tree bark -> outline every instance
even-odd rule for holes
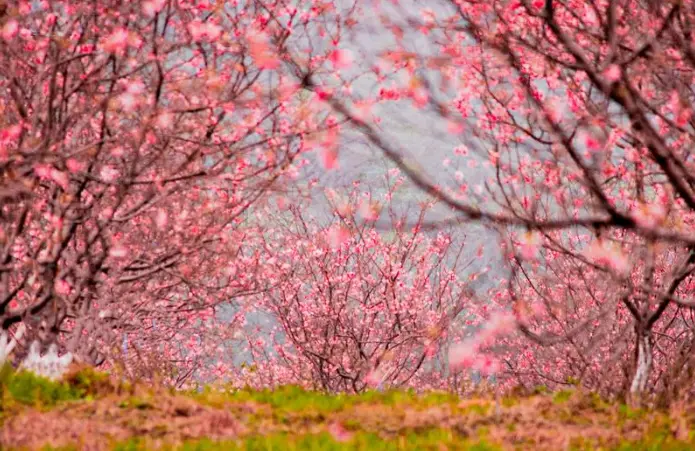
[[[647,331],[637,329],[636,340],[636,356],[635,371],[630,388],[630,399],[632,404],[637,405],[641,403],[651,373],[653,362],[653,351],[651,334]]]

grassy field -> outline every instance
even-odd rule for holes
[[[604,402],[597,396],[577,390],[498,400],[484,398],[462,399],[439,393],[422,395],[406,392],[371,392],[356,396],[338,396],[306,391],[296,387],[286,387],[273,391],[228,391],[208,389],[200,393],[181,393],[144,385],[115,383],[106,376],[87,370],[71,372],[62,383],[54,383],[27,373],[16,373],[6,368],[0,373],[0,449],[44,449],[135,450],[154,449],[199,450],[404,450],[456,450],[549,449],[684,450],[695,449],[695,406],[666,412],[631,409],[624,405]]]

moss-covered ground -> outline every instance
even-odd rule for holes
[[[619,403],[609,403],[592,394],[576,390],[497,400],[483,396],[473,399],[461,399],[440,392],[421,395],[409,392],[371,392],[353,396],[321,394],[291,386],[269,391],[207,389],[201,392],[181,393],[142,384],[116,383],[105,375],[88,370],[73,370],[62,382],[52,382],[27,373],[17,373],[5,367],[0,373],[0,449],[125,450],[165,449],[170,450],[463,450],[541,449],[695,450],[695,406],[664,411],[636,410]]]

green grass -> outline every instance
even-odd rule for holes
[[[250,401],[271,406],[275,410],[279,412],[307,412],[330,413],[347,409],[359,404],[372,404],[376,403],[391,406],[411,406],[425,408],[436,405],[453,404],[459,399],[454,396],[446,393],[434,392],[420,395],[412,391],[369,391],[356,395],[332,394],[306,390],[302,387],[289,385],[272,390],[253,390],[249,389],[233,390],[223,393],[207,388],[201,393],[191,393],[189,396],[202,402],[214,405],[221,405],[225,402],[246,402]]]
[[[688,451],[694,449],[694,444],[691,442],[679,441],[669,436],[665,431],[661,433],[652,435],[642,440],[634,442],[625,442],[614,449],[617,451]]]
[[[563,390],[557,392],[553,394],[553,402],[556,404],[563,404],[569,401],[572,396],[575,392],[571,390]]]
[[[645,416],[648,413],[644,409],[634,408],[624,404],[619,405],[619,411],[621,419],[626,420],[632,420],[639,419]]]
[[[348,441],[337,441],[328,433],[298,435],[291,435],[284,433],[279,433],[262,436],[255,436],[236,441],[223,441],[217,442],[207,439],[187,442],[173,447],[161,447],[162,450],[188,451],[261,450],[319,450],[323,451],[346,450],[382,450],[386,451],[393,450],[415,449],[420,450],[441,450],[444,445],[450,450],[483,451],[492,451],[502,449],[481,440],[468,440],[458,437],[450,431],[439,429],[434,429],[417,434],[411,434],[390,440],[385,440],[376,434],[362,432],[354,434]],[[135,439],[125,443],[116,445],[113,451],[141,451],[149,449],[146,441]]]

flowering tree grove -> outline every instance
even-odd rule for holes
[[[463,271],[470,262],[464,261],[464,245],[442,232],[430,238],[418,225],[405,227],[404,219],[391,210],[380,211],[372,197],[361,193],[341,197],[333,191],[330,195],[335,211],[332,221],[321,223],[297,206],[292,206],[264,242],[265,255],[262,259],[271,266],[266,287],[252,307],[268,313],[273,318],[274,330],[261,347],[249,342],[251,360],[255,365],[254,384],[298,383],[312,388],[334,392],[360,392],[368,388],[383,387],[448,388],[452,384],[445,363],[448,333],[465,327],[466,310],[473,307],[473,291],[463,277]],[[388,216],[392,225],[390,232],[379,231],[374,224],[379,215]],[[421,221],[430,206],[423,203],[419,216]]]
[[[116,348],[130,356],[149,355],[178,368],[179,378],[186,378],[235,325],[216,323],[216,306],[257,292],[255,261],[243,245],[247,210],[279,182],[290,180],[299,168],[296,158],[325,126],[320,117],[307,114],[306,102],[297,96],[299,84],[281,70],[287,49],[312,44],[314,18],[322,13],[321,31],[331,31],[330,10],[312,9],[311,2],[271,6],[259,1],[214,3],[206,1],[156,0],[139,2],[103,1],[31,1],[1,2],[0,15],[0,297],[0,328],[7,332],[24,322],[26,343],[38,339],[44,349],[54,341],[89,364],[108,363]],[[314,66],[330,65],[332,47],[314,47]],[[288,26],[302,31],[290,36]]]
[[[454,155],[487,170],[487,178],[474,190],[459,181],[453,186],[417,167],[418,152],[392,139],[357,113],[348,100],[336,97],[329,100],[334,111],[344,116],[421,188],[452,207],[451,223],[482,221],[502,233],[512,276],[496,299],[501,305],[515,310],[521,334],[541,346],[518,344],[527,350],[506,368],[520,382],[567,383],[568,377],[615,394],[628,394],[634,398],[673,389],[673,375],[693,372],[689,354],[692,341],[692,274],[695,269],[692,228],[695,199],[694,171],[691,147],[694,134],[692,81],[695,57],[691,25],[695,19],[695,4],[690,1],[663,2],[632,0],[575,1],[571,0],[496,0],[488,2],[459,0],[434,4],[417,15],[403,8],[403,21],[382,18],[383,29],[393,31],[397,45],[382,56],[380,62],[401,77],[384,81],[378,102],[398,102],[439,114],[465,150]],[[439,51],[433,55],[400,38],[406,29],[419,34]]]
[[[330,391],[361,391],[370,385],[454,388],[468,367],[497,375],[502,386],[581,383],[604,394],[629,397],[691,395],[693,376],[695,257],[695,168],[690,148],[695,137],[693,76],[695,72],[695,2],[688,0],[433,0],[424,7],[413,1],[262,0],[32,1],[0,2],[0,332],[26,331],[21,353],[36,339],[44,350],[52,343],[92,364],[115,365],[120,360],[129,371],[144,371],[152,363],[178,386],[202,370],[245,326],[251,307],[270,315],[276,334],[244,336],[261,384],[295,382]],[[323,224],[289,194],[268,203],[275,190],[289,191],[315,159],[325,171],[337,170],[354,135],[380,151],[407,180],[435,200],[414,217],[398,215],[367,198],[333,202],[334,217]],[[477,302],[459,270],[470,257],[453,228],[476,222],[497,233],[505,267],[496,271],[501,281],[483,303]],[[431,170],[432,152],[404,141],[411,135],[383,126],[391,111],[408,112],[412,127],[434,116],[453,145],[437,174]],[[479,338],[448,346],[473,323],[483,326]],[[355,56],[362,31],[368,32],[370,48]],[[432,220],[433,204],[447,207],[448,218]],[[220,309],[233,303],[238,313],[221,320]]]

